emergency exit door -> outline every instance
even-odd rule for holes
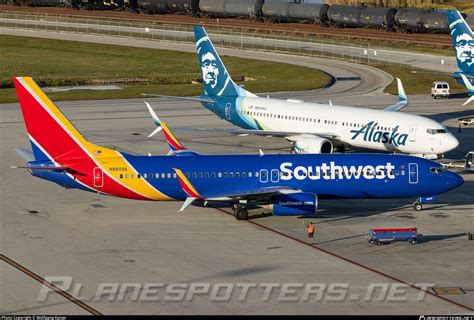
[[[414,163],[410,163],[409,166],[409,182],[410,184],[414,184],[418,183],[418,164]]]

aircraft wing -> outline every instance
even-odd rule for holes
[[[236,188],[232,186],[226,190],[220,189],[213,191],[205,192],[202,194],[205,200],[224,200],[247,199],[256,199],[260,200],[267,199],[275,195],[279,194],[283,194],[296,192],[301,191],[287,186],[282,185],[280,186],[264,187],[252,188],[248,188],[239,186]]]
[[[398,77],[397,79],[399,102],[384,109],[384,111],[388,111],[395,112],[400,110],[404,108],[409,105],[409,103],[404,90],[401,80]]]
[[[171,96],[154,94],[141,94],[144,96],[154,97],[165,98],[173,99],[177,100],[190,101],[196,102],[213,103],[216,101],[212,99],[201,98],[199,97],[191,97]]]
[[[240,199],[246,199],[259,200],[268,199],[277,194],[283,194],[301,191],[290,186],[283,185],[279,186],[261,186],[257,187],[244,185],[232,185],[220,186],[219,188],[212,190],[208,190],[198,191],[192,184],[183,172],[179,168],[174,168],[183,191],[188,195],[179,212],[183,211],[189,205],[196,200],[209,201],[228,201]]]
[[[317,133],[317,134],[309,132],[294,132],[282,131],[260,130],[250,129],[228,128],[176,128],[176,130],[189,131],[213,132],[226,133],[243,136],[250,135],[255,135],[267,137],[279,137],[284,138],[291,141],[295,141],[297,137],[304,136],[316,136],[326,138],[326,139],[338,141],[340,138],[339,136],[332,133]]]
[[[474,101],[474,87],[468,79],[464,74],[461,74],[461,76],[466,87],[468,91],[471,96],[463,105],[464,106],[472,101]]]

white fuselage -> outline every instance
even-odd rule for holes
[[[344,144],[354,147],[413,154],[428,155],[442,154],[457,147],[459,142],[446,128],[436,121],[425,117],[403,113],[354,107],[308,103],[295,100],[285,100],[255,97],[245,97],[237,103],[238,116],[253,124],[257,121],[260,128],[266,131],[274,131],[294,133],[296,137],[303,134],[325,137],[332,136],[332,141],[339,141]]]

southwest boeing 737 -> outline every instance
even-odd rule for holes
[[[17,148],[17,152],[27,161],[26,167],[33,176],[54,182],[66,188],[74,188],[107,195],[131,199],[165,201],[184,201],[181,211],[189,205],[210,205],[215,202],[233,208],[236,219],[247,219],[249,208],[271,205],[274,215],[314,215],[317,211],[319,198],[350,198],[357,199],[378,198],[418,198],[414,208],[421,211],[423,203],[462,184],[463,180],[458,174],[445,170],[442,165],[427,159],[403,155],[379,154],[355,154],[299,155],[295,154],[275,155],[202,155],[185,149],[174,136],[166,125],[155,116],[155,123],[162,128],[173,152],[166,156],[136,156],[90,143],[75,128],[30,77],[17,77],[14,82],[32,150]]]
[[[332,153],[335,146],[342,148],[347,146],[385,151],[397,152],[423,156],[429,158],[435,158],[457,147],[459,143],[446,127],[435,121],[426,117],[396,112],[409,105],[400,80],[398,80],[400,102],[382,110],[310,103],[294,100],[285,100],[259,97],[240,87],[233,82],[204,28],[195,25],[194,29],[197,51],[202,73],[204,92],[200,97],[173,97],[158,95],[151,95],[199,102],[223,119],[242,129],[202,129],[230,132],[236,134],[254,134],[264,136],[283,137],[292,143],[292,153]]]

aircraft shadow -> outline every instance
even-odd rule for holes
[[[425,243],[439,241],[457,238],[464,236],[467,236],[467,233],[456,233],[456,234],[436,235],[422,235],[424,234],[419,235],[418,240],[419,243]]]

